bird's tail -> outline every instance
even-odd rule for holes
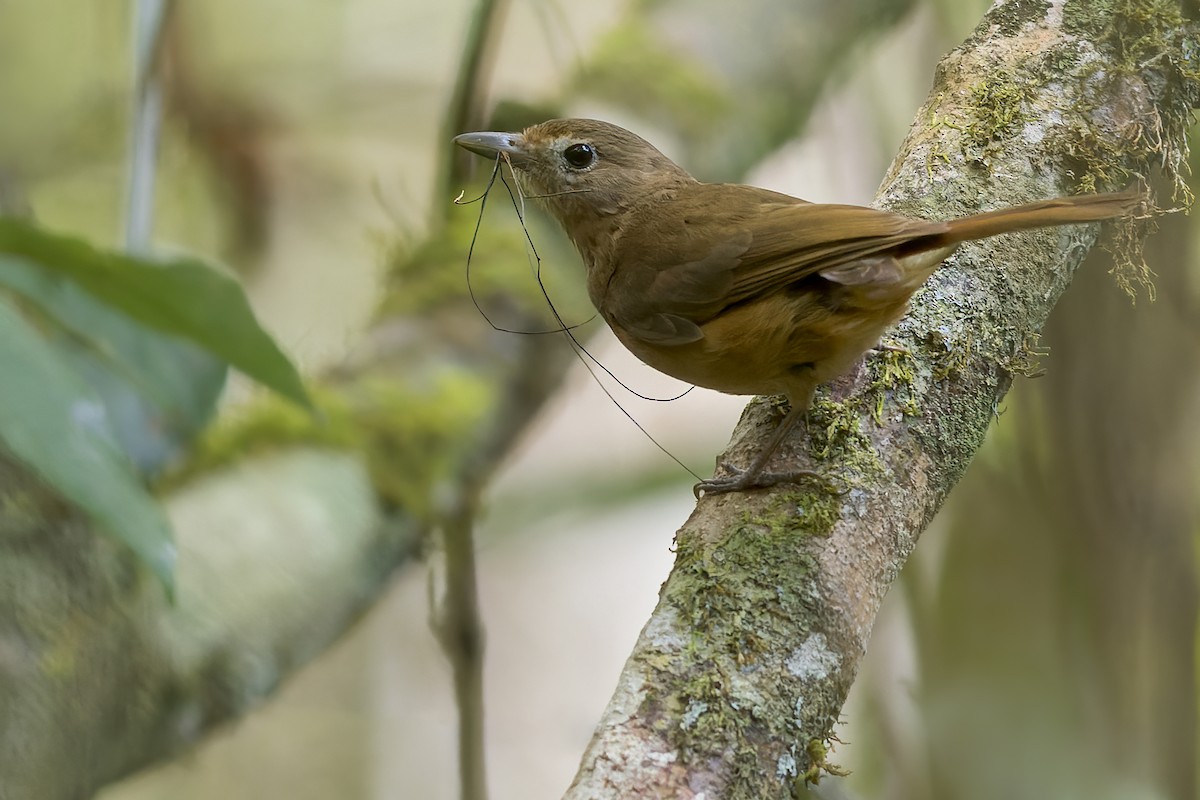
[[[948,221],[948,229],[938,237],[941,243],[951,245],[1013,231],[1091,222],[1134,215],[1144,210],[1147,203],[1147,192],[1145,186],[1137,183],[1120,192],[1069,196],[1019,205]]]

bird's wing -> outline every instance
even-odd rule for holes
[[[668,202],[641,216],[624,238],[607,298],[609,314],[626,330],[645,341],[660,344],[682,344],[702,338],[700,326],[730,306],[783,289],[817,275],[836,284],[852,285],[897,283],[902,277],[895,259],[878,256],[902,244],[944,233],[945,223],[924,221],[866,207],[807,203],[753,187],[703,185],[680,201]]]
[[[741,222],[752,234],[751,245],[731,269],[734,277],[729,295],[731,304],[762,294],[777,291],[805,278],[818,274],[835,283],[850,285],[895,283],[903,278],[894,259],[877,257],[919,239],[936,237],[947,229],[946,224],[915,219],[885,211],[860,206],[815,204],[794,205],[764,204],[758,213]]]

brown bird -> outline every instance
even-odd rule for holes
[[[679,380],[730,394],[786,394],[792,408],[756,459],[744,470],[724,465],[732,475],[699,482],[696,495],[746,489],[814,476],[812,472],[771,473],[764,470],[774,450],[810,408],[816,387],[845,373],[905,311],[910,296],[962,242],[1018,230],[1096,221],[1133,214],[1143,201],[1140,189],[1051,199],[942,222],[917,219],[867,207],[812,203],[758,187],[701,183],[642,138],[613,124],[588,119],[559,119],[534,125],[519,133],[478,132],[459,135],[453,141],[474,153],[507,160],[562,225],[585,262],[589,297],[620,341],[644,363]]]

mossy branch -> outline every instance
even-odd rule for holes
[[[575,800],[639,796],[733,798],[788,798],[822,773],[828,743],[863,654],[880,604],[926,526],[979,447],[1015,373],[1028,368],[1028,351],[1100,227],[1070,229],[1014,235],[963,247],[916,298],[911,312],[888,339],[908,355],[885,351],[869,354],[864,368],[833,385],[815,408],[809,439],[784,448],[793,468],[818,468],[846,487],[844,495],[779,490],[705,498],[676,535],[678,557],[566,797]],[[1185,196],[1186,133],[1200,90],[1190,53],[1197,52],[1197,27],[1180,17],[1178,3],[1117,0],[1106,4],[1001,2],[992,8],[969,40],[941,61],[931,94],[877,195],[879,205],[921,217],[944,218],[1082,189],[1118,189],[1133,177],[1161,168]],[[743,417],[727,457],[739,464],[762,445],[774,414],[770,403],[754,402]]]
[[[274,692],[284,680],[335,640],[383,592],[390,574],[424,545],[432,531],[457,526],[457,556],[468,558],[471,521],[478,494],[501,458],[556,386],[572,356],[558,336],[516,336],[490,331],[465,293],[461,274],[467,250],[459,228],[474,228],[472,209],[462,209],[432,240],[397,259],[388,294],[422,297],[419,309],[391,299],[359,348],[339,368],[310,382],[320,411],[316,419],[269,401],[237,409],[209,432],[191,461],[161,486],[180,550],[177,606],[168,606],[158,585],[140,575],[129,554],[95,531],[32,475],[0,457],[0,601],[9,611],[0,618],[0,650],[21,655],[0,662],[0,796],[55,799],[89,796],[102,786],[154,761],[178,755],[226,721],[243,716]],[[515,328],[540,329],[541,298],[511,286],[529,281],[523,250],[513,260],[494,259],[477,295]],[[479,695],[470,673],[463,673],[464,694]],[[460,622],[472,616],[460,606],[448,616]]]

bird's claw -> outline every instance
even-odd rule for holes
[[[767,488],[785,483],[815,482],[821,484],[830,491],[835,491],[836,487],[829,479],[820,473],[812,470],[797,470],[786,472],[754,472],[746,470],[724,461],[718,461],[718,468],[731,474],[721,478],[714,477],[700,482],[694,485],[693,492],[698,501],[701,497],[751,489]]]
[[[891,352],[911,356],[911,352],[908,348],[893,342],[888,342],[880,341],[871,349],[877,352]]]

